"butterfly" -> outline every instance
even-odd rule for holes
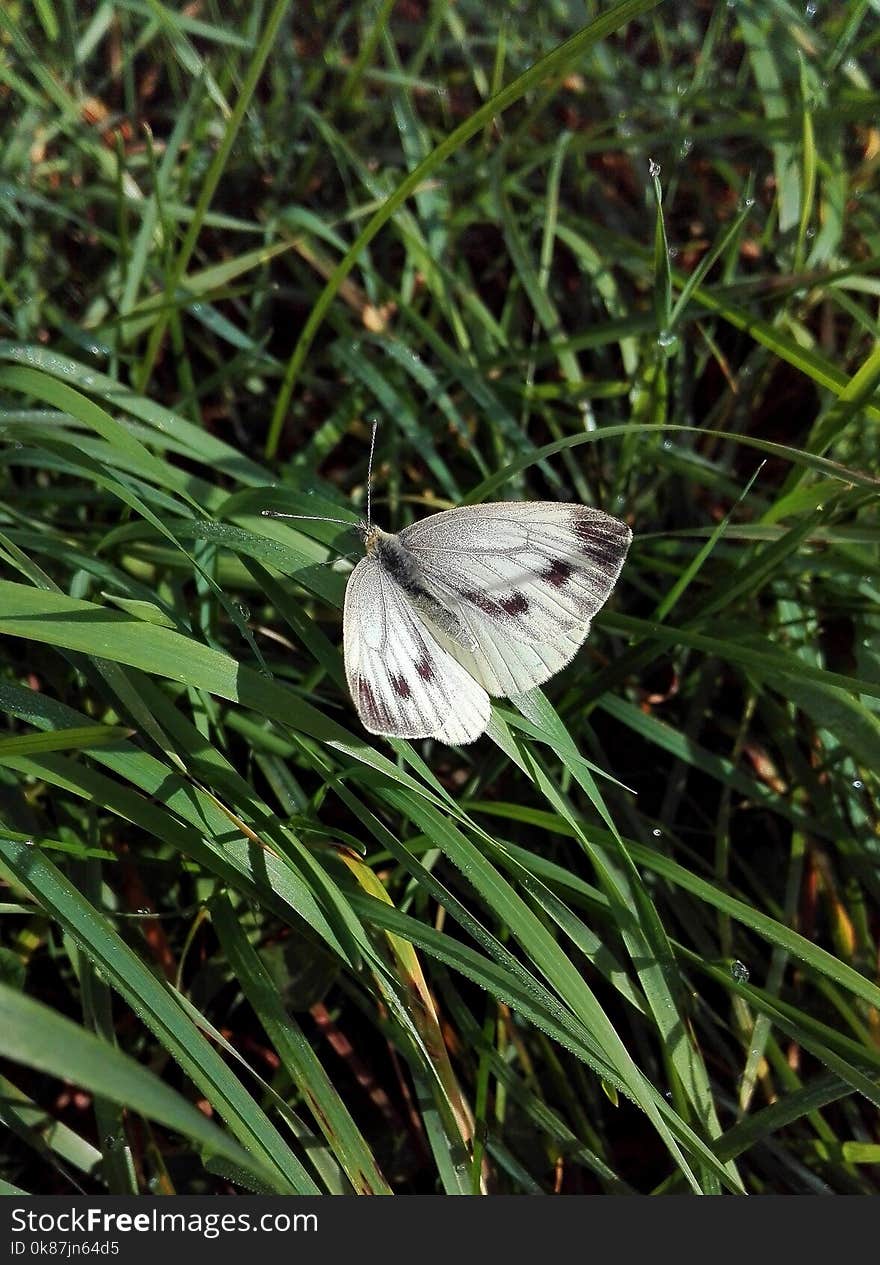
[[[365,556],[350,574],[345,594],[343,630],[345,668],[349,689],[364,727],[372,733],[407,738],[433,737],[452,745],[470,743],[482,734],[490,721],[490,697],[517,695],[543,683],[569,663],[589,633],[591,620],[611,594],[633,536],[628,526],[603,512],[582,505],[547,502],[500,502],[456,508],[434,514],[393,535],[371,524],[364,533]]]
[[[570,662],[590,631],[591,622],[614,588],[633,536],[628,525],[601,511],[580,504],[549,502],[501,502],[459,507],[431,515],[393,534],[372,524],[368,483],[367,521],[358,525],[367,554],[348,576],[343,619],[344,664],[349,691],[364,727],[371,733],[402,738],[434,738],[451,745],[471,743],[485,731],[491,716],[491,697],[519,695],[548,680]]]

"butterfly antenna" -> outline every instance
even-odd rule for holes
[[[368,461],[367,490],[366,492],[367,524],[368,529],[372,526],[371,515],[371,490],[372,468],[378,420],[374,420],[372,427],[369,456]]]
[[[357,524],[351,520],[344,520],[332,517],[324,516],[316,516],[296,514],[292,514],[271,510],[265,509],[261,511],[261,515],[267,517],[274,518],[329,522],[339,524],[351,528],[356,528]]]

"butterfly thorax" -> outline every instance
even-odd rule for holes
[[[377,527],[371,526],[365,538],[365,548],[368,556],[375,556],[386,572],[409,594],[418,593],[424,589],[424,578],[422,569],[417,559],[402,543],[396,534],[388,533]]]
[[[376,559],[384,571],[403,591],[408,601],[416,610],[463,647],[471,649],[476,645],[474,636],[462,623],[458,615],[428,587],[421,563],[396,534],[388,533],[372,525],[365,534],[364,542],[367,555]]]

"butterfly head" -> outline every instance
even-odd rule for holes
[[[365,550],[367,555],[371,556],[376,550],[382,537],[386,534],[379,528],[372,524],[362,522],[358,524],[358,530],[361,535]]]

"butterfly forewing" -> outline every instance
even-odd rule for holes
[[[618,577],[632,537],[627,525],[591,507],[550,502],[501,503],[455,508],[429,517],[400,532],[399,541],[414,555],[422,569],[426,587],[471,634],[469,646],[433,625],[435,639],[492,695],[510,696],[542,683],[567,664],[588,635],[591,620],[609,596]]]
[[[434,631],[408,601],[406,594],[375,556],[367,556],[354,568],[346,588],[344,611],[344,654],[347,683],[364,727],[373,733],[409,738],[434,737],[453,745],[473,741],[486,729],[491,709],[486,691],[440,643]]]

